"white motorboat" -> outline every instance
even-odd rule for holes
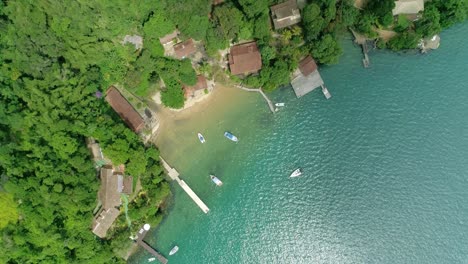
[[[285,103],[276,103],[275,106],[280,107],[286,106],[285,105]]]
[[[217,178],[216,176],[212,175],[210,175],[211,180],[218,186],[222,186],[223,185],[222,181]]]
[[[291,178],[300,176],[301,174],[302,176],[302,172],[300,168],[297,169],[292,172],[290,176]]]
[[[152,257],[154,258],[150,258],[149,257],[148,262],[152,262],[156,260],[156,258]]]
[[[225,132],[224,135],[225,137],[234,142],[238,142],[238,138],[236,136],[229,132]]]
[[[174,246],[169,253],[169,255],[174,255],[179,249],[179,247],[178,246]]]
[[[199,140],[200,140],[201,143],[205,143],[206,141],[204,137],[201,133],[198,133],[197,135]]]

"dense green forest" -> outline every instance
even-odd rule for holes
[[[161,88],[161,101],[167,106],[179,108],[184,104],[182,85],[193,85],[196,81],[196,70],[202,72],[209,68],[205,62],[194,70],[189,60],[178,60],[165,57],[159,38],[178,28],[182,39],[191,38],[202,42],[210,58],[218,59],[217,51],[241,40],[256,40],[262,56],[263,66],[260,74],[243,80],[249,85],[270,90],[289,82],[289,73],[296,68],[300,57],[310,53],[321,64],[336,64],[342,52],[337,38],[351,26],[371,37],[376,37],[373,28],[389,28],[401,33],[384,45],[396,50],[414,47],[415,40],[432,35],[466,18],[468,9],[466,0],[433,0],[427,3],[421,19],[415,22],[389,16],[394,3],[389,0],[373,0],[362,10],[355,9],[351,0],[316,0],[308,2],[302,11],[302,21],[299,25],[274,32],[270,26],[269,6],[283,1],[265,0],[232,0],[213,7],[210,0],[114,1],[38,1],[0,1],[0,59],[2,63],[0,72],[0,203],[2,210],[0,214],[0,263],[108,263],[121,261],[122,250],[126,245],[130,231],[121,215],[111,234],[111,240],[100,240],[91,233],[90,227],[99,181],[85,145],[85,138],[91,136],[100,142],[105,154],[115,162],[126,164],[128,174],[140,177],[145,188],[143,192],[130,206],[130,216],[136,225],[144,220],[156,223],[162,219],[157,205],[170,193],[167,183],[163,181],[156,148],[144,146],[136,135],[126,127],[110,107],[96,92],[104,92],[110,84],[119,84],[135,95],[144,98]],[[138,50],[131,44],[121,44],[125,35],[142,35],[145,48]],[[161,78],[165,85],[163,89],[160,84]]]
[[[140,177],[144,187],[143,193],[130,205],[129,212],[135,228],[143,221],[158,222],[162,217],[157,207],[169,192],[168,184],[164,182],[158,160],[159,152],[153,147],[145,147],[136,134],[126,127],[118,116],[103,99],[96,96],[97,91],[103,92],[110,83],[130,81],[126,77],[134,67],[138,68],[147,54],[136,54],[132,48],[120,44],[122,35],[135,32],[154,12],[154,3],[130,5],[127,1],[52,2],[48,1],[1,1],[0,6],[0,44],[2,65],[0,73],[0,187],[0,226],[2,234],[0,241],[0,263],[111,263],[123,261],[118,255],[125,254],[118,250],[132,241],[128,239],[130,232],[123,219],[119,219],[111,235],[111,240],[100,240],[90,230],[99,182],[89,151],[86,147],[85,138],[91,136],[99,140],[105,154],[117,164],[124,163],[128,174]],[[140,77],[150,73],[142,71]]]

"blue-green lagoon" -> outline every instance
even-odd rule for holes
[[[468,27],[466,23],[444,31],[440,48],[427,55],[378,51],[371,53],[371,68],[362,68],[360,49],[349,40],[343,40],[344,53],[338,65],[320,68],[320,72],[333,97],[326,101],[319,89],[297,100],[290,88],[281,88],[270,95],[274,102],[285,102],[286,106],[273,116],[260,96],[232,89],[227,91],[228,99],[213,100],[189,119],[180,118],[165,127],[158,140],[162,155],[181,172],[181,176],[212,210],[205,215],[177,185],[173,185],[174,199],[169,213],[161,225],[146,237],[146,241],[166,256],[174,244],[180,247],[179,253],[169,257],[169,263],[431,263],[468,263],[468,46],[466,42]],[[150,255],[140,250],[129,262],[146,264]],[[222,136],[227,129],[241,139],[237,145]],[[225,184],[217,188],[207,176],[215,173]],[[292,179],[287,177],[297,167],[303,168],[303,176]],[[201,131],[208,142],[200,144],[195,135]]]

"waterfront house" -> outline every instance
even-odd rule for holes
[[[106,209],[117,207],[121,205],[120,195],[122,191],[123,187],[123,175],[115,175],[112,169],[110,168],[103,167],[100,174],[101,182],[99,193],[99,198],[101,202],[103,208]]]
[[[262,67],[261,55],[257,47],[256,42],[251,42],[247,43],[241,44],[231,47],[230,52],[228,56],[229,66],[230,70],[233,75],[246,75],[258,72]]]
[[[161,44],[164,46],[166,45],[174,42],[174,39],[178,39],[177,38],[179,34],[179,32],[177,29],[172,32],[160,38],[159,39]]]
[[[319,73],[317,65],[313,57],[309,55],[303,59],[299,63],[299,68],[293,73],[293,77],[291,82],[291,86],[292,86],[295,93],[298,98],[301,97],[319,87],[323,88],[324,83]]]
[[[123,96],[115,86],[111,86],[106,93],[106,100],[125,122],[134,132],[139,133],[144,128],[145,124],[143,119],[140,115],[130,103]]]
[[[395,6],[393,10],[392,9],[392,13],[394,16],[402,14],[402,15],[406,15],[410,16],[409,18],[413,20],[417,19],[417,17],[418,13],[424,10],[424,0],[397,0],[399,1],[395,1]]]
[[[176,58],[181,59],[187,58],[189,56],[196,52],[196,48],[193,39],[192,40],[191,38],[187,40],[174,45],[174,53]]]
[[[272,6],[270,9],[273,22],[275,29],[280,29],[294,25],[301,21],[301,17],[299,9],[296,0],[289,0],[277,5]]]
[[[317,65],[314,59],[309,55],[308,56],[299,62],[299,69],[304,76],[307,76],[317,70]]]
[[[114,177],[118,178],[117,179],[117,192],[120,193],[124,193],[129,195],[132,194],[133,186],[133,177],[131,176],[126,176],[125,178],[121,172],[114,172]]]
[[[93,220],[92,232],[96,235],[101,238],[105,238],[108,230],[121,212],[118,209],[114,208],[109,208],[107,209],[101,210],[101,211]]]
[[[183,87],[185,96],[187,98],[193,98],[201,96],[205,94],[205,89],[208,89],[208,84],[206,78],[202,75],[198,75],[197,78],[197,82],[195,85],[191,86],[184,85]]]

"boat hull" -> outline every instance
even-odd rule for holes
[[[175,252],[176,254],[179,249],[178,245],[177,247],[176,245],[174,248],[173,247],[169,253],[170,256],[175,254]]]
[[[222,181],[217,178],[216,176],[212,175],[210,175],[210,177],[213,182],[214,183],[218,186],[222,186],[223,185]]]
[[[197,133],[199,134],[197,135],[199,140],[201,143],[205,143],[206,141],[204,137],[201,133]]]
[[[225,132],[224,135],[225,137],[234,142],[238,142],[238,138],[234,135],[229,132]]]
[[[298,177],[302,175],[302,171],[300,169],[296,169],[295,171],[291,173],[290,178]]]

